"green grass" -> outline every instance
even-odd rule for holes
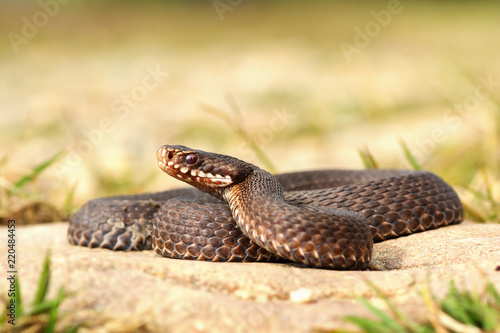
[[[15,327],[6,321],[11,319],[7,317],[7,312],[5,312],[0,319],[0,332],[22,332],[27,331],[51,333],[55,331],[56,323],[59,317],[59,308],[64,299],[69,296],[64,287],[60,287],[55,298],[51,299],[46,298],[50,287],[51,277],[51,269],[50,252],[46,252],[44,261],[41,273],[40,274],[34,298],[30,305],[25,304],[22,297],[20,285],[21,285],[19,276],[16,276],[15,285],[15,295],[9,301],[13,299],[16,305],[15,318]],[[63,332],[76,332],[77,327],[68,327]]]
[[[418,171],[423,169],[420,163],[419,164],[417,160],[415,157],[411,152],[411,151],[403,139],[400,139],[400,144],[402,148],[406,159],[413,169]]]
[[[366,146],[364,149],[359,149],[358,152],[365,168],[366,169],[370,170],[371,169],[379,169],[379,164],[376,159]]]
[[[61,151],[56,153],[40,163],[36,164],[29,172],[19,177],[15,180],[13,182],[3,179],[0,185],[3,191],[7,191],[7,195],[12,195],[19,196],[24,198],[33,199],[37,196],[31,191],[26,191],[25,188],[29,184],[34,183],[39,176],[58,160],[64,155]],[[2,159],[0,163],[0,172],[4,169],[8,163],[8,157],[6,154]]]
[[[41,205],[45,205],[52,210],[52,216],[54,221],[58,221],[72,213],[75,210],[72,204],[75,187],[71,187],[67,193],[66,198],[60,208],[55,208],[49,203],[41,201],[42,196],[39,190],[38,179],[45,173],[58,161],[66,154],[62,150],[48,157],[41,162],[36,164],[27,172],[14,179],[8,179],[3,175],[7,173],[7,169],[9,165],[9,160],[8,155],[5,155],[0,162],[0,199],[0,221],[15,217],[20,220],[21,213],[31,209],[36,204]],[[13,210],[13,207],[18,207],[21,202],[22,206],[17,212]],[[36,223],[36,218],[35,221],[16,221],[21,224],[29,222]],[[49,221],[39,221],[43,223]]]
[[[345,316],[345,321],[355,325],[361,332],[386,333],[396,333],[453,332],[500,332],[500,294],[491,283],[487,283],[481,293],[458,290],[452,280],[447,294],[440,302],[432,298],[427,286],[423,287],[422,294],[430,318],[428,322],[421,323],[413,321],[408,318],[398,310],[388,297],[372,284],[371,286],[379,297],[383,300],[388,310],[387,312],[378,308],[365,298],[359,298],[360,302],[374,315],[375,319],[356,316]]]

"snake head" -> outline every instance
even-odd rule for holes
[[[256,167],[250,164],[229,156],[192,149],[184,146],[176,145],[162,145],[157,152],[158,167],[171,176],[179,179],[205,192],[221,195],[223,189],[233,184],[241,182]]]

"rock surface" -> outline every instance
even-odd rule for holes
[[[410,317],[422,320],[428,315],[420,291],[427,285],[437,299],[446,294],[449,281],[453,279],[459,289],[483,290],[485,281],[493,282],[500,290],[500,225],[482,225],[469,223],[443,228],[375,244],[370,271],[334,271],[305,268],[287,264],[259,263],[213,263],[166,259],[150,251],[129,253],[69,246],[66,239],[67,222],[50,224],[18,227],[16,246],[19,277],[25,302],[31,302],[46,250],[51,249],[52,267],[52,282],[49,296],[53,297],[61,285],[74,292],[61,306],[62,320],[83,324],[90,331],[101,329],[105,331],[232,332],[307,332],[348,326],[342,318],[347,315],[371,315],[355,297],[364,296],[376,302],[376,294],[367,282],[371,282],[386,294]],[[1,227],[0,243],[3,253],[7,253],[7,227]],[[0,290],[7,290],[7,279],[0,279]],[[5,304],[7,295],[4,291],[0,296],[0,302]],[[1,260],[1,270],[7,272],[6,260]]]

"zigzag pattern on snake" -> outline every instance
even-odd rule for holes
[[[275,176],[253,165],[232,157],[179,146],[163,145],[157,152],[158,165],[166,173],[197,188],[136,195],[104,198],[88,201],[71,219],[67,237],[71,244],[117,250],[135,250],[154,249],[157,253],[170,258],[216,261],[292,261],[312,267],[335,269],[364,269],[370,261],[374,241],[380,241],[462,222],[463,215],[461,203],[455,191],[439,177],[428,172],[385,170],[330,170],[289,173]]]

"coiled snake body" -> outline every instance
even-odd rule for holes
[[[192,189],[184,189],[148,194],[104,198],[89,201],[71,218],[68,236],[70,244],[119,250],[134,250],[153,249],[165,257],[217,261],[267,261],[288,260],[314,267],[337,269],[364,269],[371,258],[373,241],[380,241],[461,222],[463,213],[460,200],[452,188],[437,176],[428,172],[384,170],[353,171],[336,170],[301,172],[275,176],[255,166],[232,157],[178,146],[164,145],[157,152],[158,165],[164,172],[193,186],[205,193]]]

